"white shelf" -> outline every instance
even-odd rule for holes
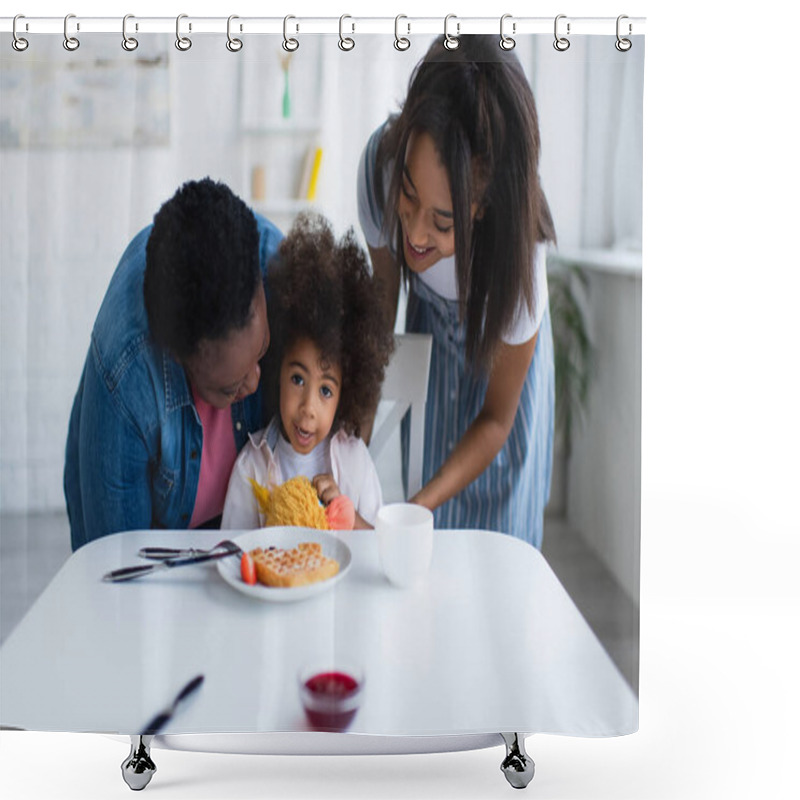
[[[285,224],[298,213],[309,208],[313,202],[306,199],[317,151],[322,145],[324,126],[320,111],[323,91],[322,42],[317,40],[307,44],[302,57],[296,60],[287,56],[275,42],[258,53],[268,60],[242,61],[239,118],[239,136],[242,170],[242,182],[248,202],[256,211]],[[288,103],[291,113],[288,117],[283,116]]]
[[[272,215],[293,215],[310,208],[314,205],[313,201],[298,199],[285,199],[277,198],[274,200],[260,201],[253,201],[250,206],[257,212],[269,218]]]
[[[604,248],[576,248],[574,249],[561,249],[548,253],[548,260],[557,263],[574,263],[586,268],[614,274],[632,276],[641,276],[642,270],[642,251]]]
[[[241,135],[245,137],[264,137],[280,135],[284,136],[297,135],[307,135],[316,134],[321,131],[321,125],[319,121],[295,121],[290,119],[285,121],[277,121],[262,126],[242,128]]]

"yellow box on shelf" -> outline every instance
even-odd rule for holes
[[[306,157],[298,197],[309,202],[313,201],[316,196],[323,151],[321,147],[313,145],[309,148]]]

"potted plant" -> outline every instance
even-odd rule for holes
[[[555,434],[553,464],[553,475],[548,513],[561,516],[566,510],[566,468],[571,449],[574,426],[580,422],[586,409],[592,369],[592,346],[588,333],[586,319],[578,294],[588,292],[588,279],[584,271],[578,264],[557,257],[548,259],[549,302],[553,335],[555,374]]]

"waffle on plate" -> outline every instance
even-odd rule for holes
[[[298,587],[326,580],[336,575],[339,571],[340,566],[338,561],[323,555],[321,545],[313,542],[303,542],[290,549],[274,547],[252,549],[250,553],[255,565],[258,581],[262,584],[273,587]]]

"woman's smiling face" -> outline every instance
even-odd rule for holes
[[[342,379],[340,366],[322,362],[320,349],[309,339],[301,338],[289,347],[283,357],[280,374],[280,411],[283,433],[296,452],[306,454],[327,437],[334,422],[340,396]]]
[[[420,273],[428,269],[441,259],[452,256],[455,248],[452,199],[448,176],[436,150],[433,138],[426,132],[416,132],[411,134],[408,142],[397,210],[403,233],[403,247],[406,263],[413,272]]]
[[[259,284],[252,304],[250,318],[243,328],[232,332],[222,339],[201,341],[196,353],[183,361],[183,366],[195,393],[208,404],[218,409],[223,409],[255,392],[258,388],[260,377],[260,362],[269,348],[270,336],[264,288]]]

